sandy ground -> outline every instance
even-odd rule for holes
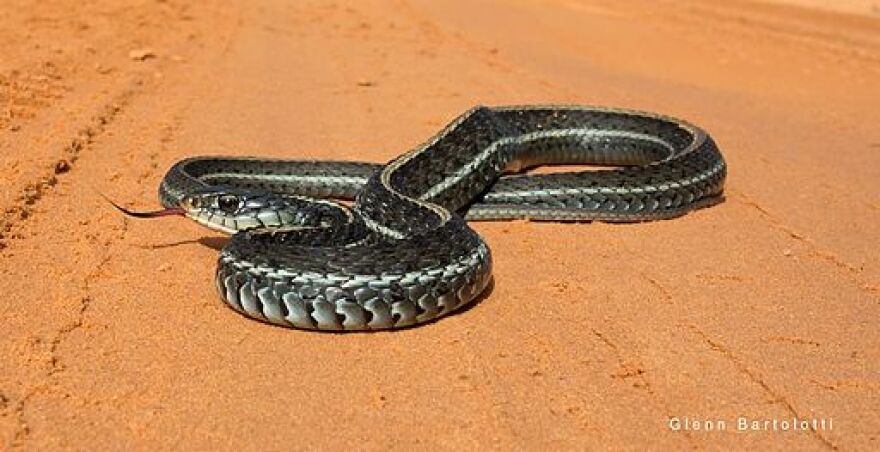
[[[870,2],[853,1],[841,12],[742,1],[454,0],[282,1],[243,2],[10,0],[0,3],[0,417],[0,449],[303,449],[351,446],[400,449],[678,448],[751,447],[865,450],[880,448],[880,193],[880,24]],[[223,239],[184,220],[131,221],[110,209],[99,191],[136,208],[156,207],[155,187],[169,165],[188,155],[210,153],[386,161],[429,136],[472,104],[588,103],[659,111],[691,120],[711,131],[730,164],[726,203],[671,221],[637,225],[513,223],[474,224],[494,250],[495,290],[472,309],[425,327],[390,333],[334,335],[282,329],[247,320],[224,307],[213,291],[212,272]],[[825,419],[832,427],[793,431],[737,431],[739,416],[750,420]],[[714,424],[713,432],[683,428],[693,422]]]

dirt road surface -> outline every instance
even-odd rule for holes
[[[650,0],[509,0],[219,1],[11,0],[0,3],[0,432],[0,449],[275,450],[355,447],[400,449],[771,448],[866,450],[880,448],[880,107],[880,21],[866,1],[840,12],[769,3]],[[134,208],[156,208],[156,187],[168,166],[187,155],[220,154],[386,161],[430,136],[470,106],[548,102],[595,104],[657,111],[687,119],[711,131],[730,164],[725,203],[672,221],[629,225],[510,222],[474,224],[494,250],[495,284],[492,293],[470,310],[424,327],[391,333],[336,335],[282,329],[247,320],[224,306],[213,291],[212,275],[222,238],[182,219],[132,221],[111,210],[99,192]],[[792,419],[829,421],[827,426],[779,432],[769,423]],[[750,421],[748,431],[738,431],[738,418]]]

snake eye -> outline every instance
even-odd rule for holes
[[[240,199],[236,196],[232,195],[222,195],[217,198],[217,207],[225,212],[229,213],[233,213],[240,207],[241,203]]]

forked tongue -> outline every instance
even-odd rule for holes
[[[152,218],[176,215],[185,216],[185,210],[179,207],[167,208],[161,210],[141,212],[129,210],[119,205],[108,199],[106,200],[118,210],[128,216],[139,218]]]

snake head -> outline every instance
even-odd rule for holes
[[[285,231],[333,227],[333,215],[327,215],[329,206],[338,210],[339,205],[328,201],[283,194],[250,192],[241,190],[213,187],[208,189],[183,196],[179,202],[179,207],[185,216],[211,229],[230,234],[242,231],[262,232]]]
[[[129,216],[139,218],[153,218],[172,215],[185,216],[208,228],[229,234],[244,231],[257,233],[266,232],[281,232],[325,228],[335,228],[343,224],[351,223],[354,217],[348,207],[331,201],[300,196],[274,193],[254,192],[216,187],[212,187],[204,190],[187,194],[181,197],[176,206],[156,211],[134,211],[121,206],[107,199],[115,208]]]

